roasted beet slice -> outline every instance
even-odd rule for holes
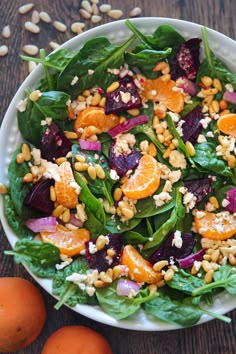
[[[133,150],[128,154],[123,153],[118,155],[115,152],[115,148],[116,142],[113,142],[110,147],[108,161],[109,159],[109,166],[110,168],[115,170],[120,177],[122,177],[128,172],[126,171],[132,170],[137,166],[141,157],[142,156],[140,152]]]
[[[211,184],[212,180],[209,178],[203,178],[205,179],[190,180],[184,181],[184,185],[188,190],[189,192],[193,193],[196,198],[197,198],[196,203],[198,203],[204,200],[204,199],[211,191]]]
[[[96,269],[100,272],[105,271],[109,268],[112,268],[120,263],[121,250],[123,246],[123,236],[118,234],[108,234],[107,237],[109,238],[109,242],[102,250],[96,251],[93,253],[93,248],[95,247],[97,239],[93,239],[86,243],[86,252],[85,256],[88,261],[89,265],[91,269]],[[115,256],[111,257],[107,255],[107,249],[111,249],[115,251]]]
[[[184,142],[189,141],[193,144],[195,144],[199,135],[201,132],[202,128],[201,119],[203,119],[203,114],[200,106],[197,106],[183,118],[181,120],[185,121],[184,122],[182,126],[182,130],[183,134],[182,138]]]
[[[142,107],[142,101],[140,95],[139,95],[137,86],[135,84],[133,79],[129,76],[125,76],[124,78],[120,79],[119,83],[120,85],[116,90],[110,93],[107,93],[106,98],[105,114],[115,113],[119,113],[120,112],[130,110],[128,109],[138,108]]]
[[[55,158],[61,157],[66,155],[71,149],[72,144],[70,140],[66,138],[63,132],[59,129],[55,123],[51,123],[46,130],[42,138],[41,142],[41,146],[40,146],[42,157],[49,161],[54,161]]]
[[[196,241],[193,237],[193,233],[183,233],[181,236],[182,240],[182,244],[181,248],[179,248],[172,244],[174,237],[174,232],[172,232],[167,238],[164,243],[160,246],[160,248],[151,254],[149,258],[149,262],[153,264],[161,260],[165,260],[169,261],[174,262],[178,259],[184,258],[190,254],[196,242]]]
[[[47,179],[45,180],[41,180],[35,184],[34,184],[24,200],[24,204],[37,210],[42,212],[46,215],[50,215],[52,212],[54,208],[54,203],[51,201],[50,196],[50,186],[54,185],[55,180],[51,179]]]
[[[175,80],[180,77],[183,76],[190,80],[194,80],[196,77],[198,69],[200,65],[200,61],[199,57],[200,51],[200,47],[201,39],[197,38],[193,38],[185,42],[180,46],[177,54],[173,59],[171,63],[171,77]]]

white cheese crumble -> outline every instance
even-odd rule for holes
[[[174,236],[172,242],[172,246],[174,246],[178,248],[181,248],[183,243],[182,237],[181,236],[181,232],[178,230],[176,230],[174,234]]]
[[[77,195],[79,195],[81,191],[81,187],[74,181],[72,182],[70,182],[70,187],[72,187],[75,191]]]
[[[136,142],[135,136],[134,135],[130,133],[125,133],[127,134],[120,134],[115,137],[116,141],[115,147],[114,150],[115,155],[118,156],[122,154],[123,153],[127,154],[131,153],[131,147],[132,149]]]
[[[173,167],[182,169],[186,169],[187,165],[187,163],[184,155],[178,151],[176,150],[172,150],[169,156],[169,162]]]
[[[40,126],[51,125],[52,121],[52,118],[51,117],[47,117],[47,118],[44,119],[46,120],[41,120],[40,124],[42,125]]]
[[[204,135],[200,134],[199,135],[197,139],[197,141],[199,144],[204,143],[207,141]]]
[[[94,74],[94,70],[90,69],[89,68],[88,73],[89,75],[93,75]]]
[[[20,100],[16,107],[17,108],[19,112],[23,112],[25,111],[27,106],[28,100],[26,97],[24,100]]]
[[[72,263],[73,259],[70,257],[69,257],[66,255],[61,254],[60,257],[62,261],[61,263],[55,265],[56,269],[59,270],[63,269],[64,268],[70,264]]]
[[[154,204],[155,202],[156,207],[159,207],[167,203],[172,199],[171,195],[167,192],[161,192],[160,194],[156,195],[153,196]]]
[[[76,217],[77,218],[81,220],[83,222],[85,222],[87,219],[87,215],[85,209],[85,205],[84,203],[80,203],[76,205],[76,211],[77,211],[75,215]]]
[[[32,156],[34,161],[34,165],[38,165],[37,166],[41,164],[41,153],[40,149],[34,148],[31,150],[31,154]]]
[[[118,176],[117,172],[113,169],[111,169],[110,172],[110,177],[111,179],[117,181],[115,180],[119,180],[120,177]]]
[[[72,80],[70,85],[73,86],[79,81],[79,80],[78,76],[75,76]]]
[[[55,180],[56,181],[60,181],[60,176],[58,170],[59,166],[58,165],[43,159],[41,159],[41,166],[44,167],[45,171],[43,174],[44,177],[47,178],[51,178]]]

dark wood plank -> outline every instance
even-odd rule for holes
[[[109,327],[86,318],[65,307],[56,312],[53,308],[55,300],[43,290],[42,291],[46,303],[48,316],[46,324],[39,338],[27,348],[19,352],[19,354],[40,354],[44,342],[53,331],[66,324],[80,324],[88,326],[98,331],[108,339],[112,346],[114,354],[199,354],[235,354],[236,350],[235,326],[236,322],[236,310],[229,314],[233,322],[229,325],[217,321],[213,321],[193,328],[164,332],[138,332]],[[31,43],[47,49],[49,40],[54,40],[61,43],[73,36],[71,32],[59,33],[49,25],[43,23],[40,35],[30,34],[23,30],[24,22],[31,17],[27,14],[22,16],[18,15],[18,7],[27,2],[22,0],[17,1],[1,0],[0,5],[0,30],[4,26],[10,24],[12,28],[12,37],[8,40],[1,38],[0,44],[9,44],[9,55],[0,59],[0,80],[1,84],[0,93],[0,119],[2,120],[8,105],[17,89],[27,75],[27,65],[21,61],[19,56],[20,50],[24,44]],[[129,16],[130,10],[136,6],[142,7],[142,16],[155,16],[177,18],[202,24],[210,27],[236,39],[236,25],[235,21],[236,7],[236,2],[231,0],[200,0],[196,1],[188,0],[131,0],[127,1],[114,0],[106,2],[111,3],[113,8],[118,8],[124,11],[124,18]],[[54,20],[60,20],[70,26],[71,22],[79,20],[79,0],[74,0],[34,0],[36,10],[46,10]],[[0,227],[0,276],[20,276],[35,282],[23,267],[15,265],[12,258],[3,255],[3,251],[11,248],[2,229]],[[86,29],[92,27],[91,22],[86,21]],[[105,16],[103,22],[110,22],[109,17]]]

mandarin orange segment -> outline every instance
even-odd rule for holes
[[[218,125],[219,130],[225,134],[230,135],[236,138],[236,114],[231,113],[221,116],[217,122],[217,127]]]
[[[95,106],[95,107],[90,106],[79,112],[79,113],[75,121],[74,128],[75,131],[78,132],[80,128],[86,128],[84,127],[94,126],[99,129],[103,132],[107,132],[108,131],[119,124],[120,120],[118,116],[114,114],[110,114],[106,115],[104,109],[105,108]]]
[[[153,267],[151,263],[144,259],[132,245],[126,245],[123,250],[120,263],[127,266],[129,270],[128,272],[130,279],[134,280],[141,283],[144,282],[150,284],[154,284],[158,282],[162,279],[162,276],[160,272],[153,271]]]
[[[181,112],[184,106],[184,98],[183,94],[179,91],[175,91],[174,88],[176,85],[175,81],[171,80],[164,81],[160,76],[159,78],[152,80],[146,79],[142,85],[144,90],[142,92],[142,96],[146,99],[160,102],[167,108],[173,112],[177,113]]]
[[[78,195],[76,192],[74,187],[72,187],[73,183],[76,183],[73,174],[70,163],[68,162],[64,162],[58,167],[58,171],[60,178],[60,180],[56,181],[55,184],[55,189],[56,197],[58,204],[63,205],[64,207],[72,209],[75,208],[78,203]]]
[[[89,241],[90,239],[90,232],[86,229],[82,228],[82,229],[63,231],[65,230],[58,229],[54,232],[41,232],[40,235],[42,239],[44,242],[48,242],[53,244],[57,247],[59,248],[61,253],[71,257],[80,254],[81,251],[85,249],[85,242]]]
[[[140,160],[138,166],[133,175],[131,175],[129,179],[121,186],[122,192],[123,190],[124,195],[131,199],[140,199],[148,197],[152,195],[158,188],[160,184],[160,176],[161,172],[157,162],[155,158],[149,155],[143,155]]]
[[[228,212],[224,212],[214,213],[203,211],[198,211],[194,217],[195,226],[197,231],[202,237],[214,240],[224,240],[230,238],[236,234],[236,216]]]

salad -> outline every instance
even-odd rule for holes
[[[4,202],[4,214],[10,226],[19,238],[13,249],[4,253],[14,256],[16,262],[23,262],[38,277],[52,279],[52,292],[58,299],[56,310],[65,304],[71,307],[80,304],[98,305],[113,318],[119,320],[129,317],[141,308],[154,318],[180,326],[189,326],[197,323],[204,314],[229,322],[229,318],[207,310],[214,303],[214,295],[222,291],[236,295],[236,146],[236,77],[215,55],[209,47],[206,28],[202,28],[202,38],[185,39],[170,25],[160,25],[151,36],[144,34],[128,19],[126,23],[133,35],[120,46],[114,45],[105,37],[92,38],[77,52],[61,48],[47,56],[42,49],[39,58],[22,57],[42,64],[45,76],[32,87],[26,88],[25,97],[17,106],[18,126],[24,141],[14,153],[8,169],[9,186],[1,186]]]

